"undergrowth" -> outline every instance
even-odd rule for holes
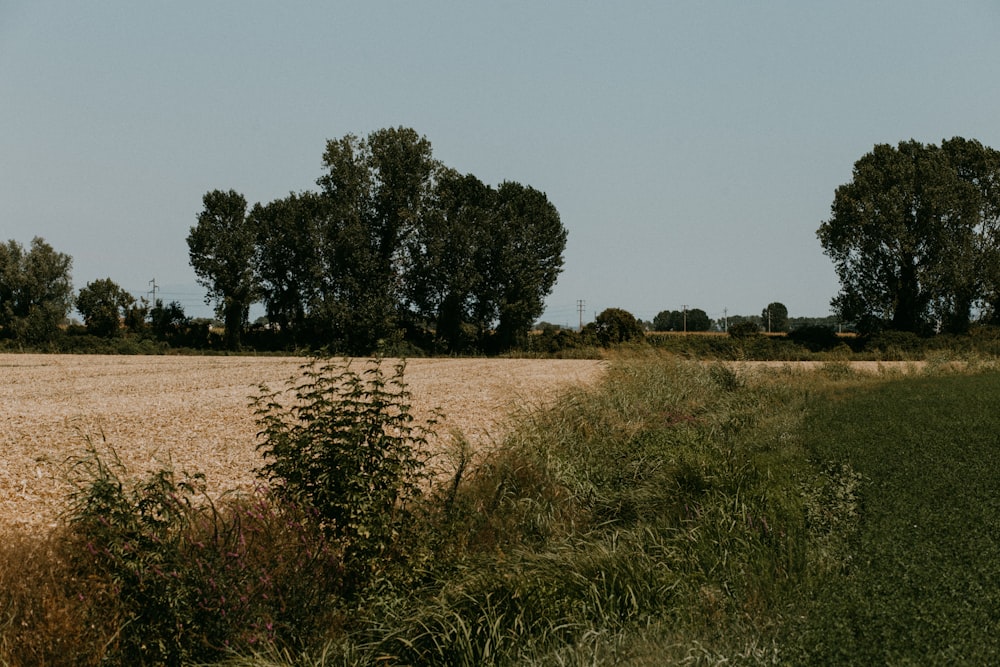
[[[859,568],[857,544],[866,523],[865,490],[873,472],[858,460],[818,448],[805,431],[816,405],[837,405],[862,387],[886,384],[887,376],[860,376],[836,358],[814,372],[693,363],[653,355],[612,362],[600,388],[572,390],[544,409],[526,405],[508,436],[490,453],[476,458],[459,436],[452,468],[431,480],[422,451],[433,425],[414,422],[401,366],[386,378],[377,359],[358,372],[343,363],[313,363],[281,393],[262,389],[256,404],[265,459],[258,491],[210,498],[200,477],[164,468],[137,479],[120,467],[112,447],[90,445],[72,464],[76,486],[64,525],[48,536],[7,540],[0,556],[0,663],[16,665],[179,664],[219,662],[230,665],[414,665],[767,664],[797,662],[801,644],[788,632],[807,614],[823,617],[802,602]],[[926,377],[955,372],[944,360]]]

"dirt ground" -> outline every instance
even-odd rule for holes
[[[288,379],[298,376],[303,359],[260,357],[97,356],[0,354],[0,527],[39,529],[55,525],[69,489],[66,481],[67,459],[84,453],[87,439],[112,445],[129,471],[138,475],[171,464],[177,470],[205,473],[211,491],[252,485],[259,458],[255,448],[257,429],[249,402],[262,382],[274,390],[284,388]],[[538,405],[566,386],[594,383],[605,366],[600,361],[497,359],[417,359],[408,361],[405,377],[417,417],[422,420],[438,408],[445,418],[437,430],[442,438],[457,428],[476,446],[486,446],[502,435],[505,421],[516,408]],[[361,370],[364,362],[356,361],[354,369]]]

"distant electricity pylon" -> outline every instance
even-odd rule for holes
[[[583,315],[585,304],[585,300],[577,300],[577,306],[579,318],[579,330],[582,331],[583,327]]]
[[[152,286],[150,292],[147,293],[151,295],[151,302],[155,307],[156,301],[156,294],[158,287],[155,278],[148,282]]]

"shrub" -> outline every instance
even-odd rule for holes
[[[831,350],[839,345],[840,341],[832,327],[819,325],[808,325],[799,328],[789,333],[788,338],[798,345],[805,347],[812,352],[818,352]]]
[[[331,601],[338,595],[342,571],[340,555],[318,532],[312,519],[296,507],[276,502],[263,491],[248,497],[231,497],[218,506],[205,496],[202,476],[178,474],[166,467],[132,483],[112,448],[106,456],[90,446],[86,455],[73,460],[76,490],[71,499],[65,543],[70,579],[80,587],[79,600],[84,603],[83,617],[105,629],[102,664],[125,665],[154,664],[178,665],[219,659],[228,653],[267,644],[301,648],[334,625]]]
[[[729,326],[728,331],[729,335],[733,338],[742,339],[753,337],[760,333],[760,328],[758,324],[751,320],[742,320]]]
[[[864,341],[864,350],[872,352],[877,352],[886,360],[892,361],[897,360],[903,361],[921,355],[925,349],[925,340],[913,332],[889,331],[880,332],[869,337]]]
[[[410,409],[409,394],[403,379],[405,363],[401,361],[389,379],[383,373],[380,359],[374,359],[361,374],[351,369],[348,362],[341,364],[317,360],[303,367],[304,380],[297,384],[291,380],[286,391],[272,393],[264,385],[254,404],[262,439],[258,447],[267,462],[258,472],[282,498],[314,509],[325,533],[343,545],[346,561],[355,566],[356,583],[363,583],[363,571],[394,551],[407,518],[407,504],[419,497],[425,473],[423,450],[435,420],[417,425]],[[294,400],[288,407],[279,402],[286,393]]]

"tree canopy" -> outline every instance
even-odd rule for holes
[[[13,240],[0,245],[0,333],[23,343],[36,343],[51,341],[59,331],[59,326],[66,318],[72,305],[71,257],[56,251],[40,237],[34,237],[29,250]]]
[[[214,190],[203,196],[204,209],[198,216],[197,226],[192,227],[187,238],[190,261],[200,284],[209,291],[205,302],[215,301],[217,313],[224,319],[226,344],[232,350],[240,347],[241,333],[249,317],[249,308],[256,296],[257,274],[254,266],[255,238],[246,216],[247,204],[244,196],[234,191]]]
[[[595,320],[587,325],[584,330],[585,335],[592,336],[601,346],[609,346],[627,342],[644,340],[645,332],[639,320],[631,312],[618,308],[607,308],[595,317]]]
[[[475,177],[447,167],[433,157],[429,141],[407,127],[376,130],[365,138],[349,135],[327,142],[318,192],[302,192],[253,207],[246,219],[254,247],[250,262],[241,244],[231,251],[219,244],[213,257],[230,252],[234,260],[225,266],[256,267],[254,285],[265,305],[270,322],[295,345],[323,346],[350,354],[366,354],[407,338],[442,352],[501,351],[524,342],[561,270],[567,234],[556,209],[543,192],[509,180],[493,188]]]
[[[110,279],[106,278],[89,283],[79,291],[76,302],[77,309],[83,317],[87,330],[97,336],[112,337],[120,333],[123,321],[137,303],[133,296]]]
[[[772,302],[763,309],[761,315],[761,321],[767,332],[787,332],[789,327],[788,314],[787,308],[783,303],[777,302]]]
[[[654,331],[672,332],[697,331],[709,331],[712,326],[712,320],[704,310],[697,308],[682,310],[665,310],[658,313],[652,321]]]
[[[842,319],[855,322],[862,333],[888,329],[924,333],[936,330],[965,332],[976,310],[985,318],[997,320],[1000,303],[1000,153],[973,140],[954,138],[938,146],[910,140],[897,145],[879,144],[855,163],[852,181],[836,189],[830,219],[822,223],[817,233],[826,254],[832,258],[842,288],[831,304]]]

